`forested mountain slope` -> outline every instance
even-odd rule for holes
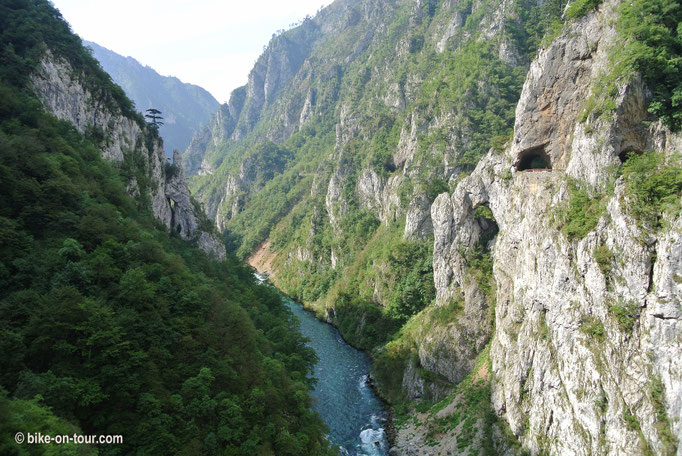
[[[172,157],[173,150],[185,151],[194,135],[207,123],[218,108],[219,104],[211,94],[199,86],[183,82],[173,76],[162,76],[153,69],[143,65],[133,58],[122,56],[93,42],[84,41],[85,45],[93,49],[93,55],[112,78],[115,83],[122,87],[126,94],[135,104],[136,109],[140,112],[153,108],[162,111],[164,125],[158,129],[164,140],[164,148],[168,157]]]
[[[533,454],[678,454],[682,405],[680,367],[681,238],[679,225],[682,190],[678,104],[681,7],[677,1],[555,0],[542,2],[515,0],[388,1],[337,1],[297,27],[274,38],[256,64],[245,87],[238,89],[186,152],[192,187],[236,254],[271,272],[275,283],[337,326],[347,340],[374,353],[376,386],[398,409],[399,436],[396,451],[400,454],[491,452],[528,451]]]
[[[292,30],[276,36],[256,64],[245,87],[235,90],[230,100],[183,156],[192,177],[190,185],[219,228],[226,228],[228,241],[242,258],[250,255],[264,240],[276,254],[273,264],[277,284],[301,300],[340,309],[333,317],[348,339],[361,346],[373,347],[387,340],[407,319],[433,301],[435,292],[432,269],[433,229],[429,207],[438,194],[455,188],[457,181],[472,170],[492,145],[500,151],[511,136],[515,109],[530,60],[547,28],[560,25],[561,2],[483,1],[416,2],[338,1]],[[373,325],[357,325],[365,313]]]
[[[251,271],[231,257],[216,263],[215,256],[226,258],[200,211],[190,201],[180,164],[167,165],[159,135],[132,110],[132,104],[95,61],[49,1],[0,1],[0,208],[0,454],[14,454],[328,454],[324,423],[310,410],[310,373],[316,357],[298,331],[294,318],[275,292],[254,282]],[[15,441],[15,433],[122,435],[122,445],[21,445]]]

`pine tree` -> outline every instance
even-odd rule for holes
[[[161,111],[154,108],[151,108],[146,110],[145,118],[149,119],[149,123],[153,128],[158,129],[159,127],[164,125],[163,121],[163,117],[161,115]]]

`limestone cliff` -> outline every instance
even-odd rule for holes
[[[490,153],[452,194],[441,194],[432,207],[435,234],[434,275],[440,303],[459,293],[466,273],[466,260],[462,252],[476,241],[480,229],[473,212],[482,205],[489,206],[500,229],[492,249],[495,285],[495,321],[491,344],[492,398],[496,413],[506,421],[525,449],[534,454],[645,454],[682,454],[682,355],[682,289],[680,282],[682,263],[682,217],[668,217],[662,229],[645,225],[633,218],[627,179],[618,172],[625,152],[662,151],[667,166],[680,167],[679,154],[682,138],[651,119],[647,111],[647,87],[638,79],[620,86],[613,118],[581,117],[585,101],[610,65],[609,51],[620,43],[612,21],[619,1],[607,1],[596,11],[570,26],[547,48],[541,51],[531,66],[516,112],[513,142],[502,154]],[[582,238],[571,238],[559,229],[557,217],[570,201],[573,185],[583,186],[603,198],[605,208],[595,227]],[[531,157],[541,157],[552,171],[529,172],[522,170]],[[630,321],[621,317],[623,308],[630,308]]]
[[[210,163],[207,158],[217,153],[219,148],[227,141],[234,131],[236,124],[244,104],[246,91],[244,87],[232,91],[229,103],[221,105],[216,113],[209,122],[197,133],[193,137],[187,149],[184,154],[187,172],[190,176],[195,175],[209,175],[213,173],[214,168]]]
[[[103,157],[119,166],[131,175],[127,187],[131,196],[148,198],[155,217],[170,229],[175,230],[183,239],[196,241],[201,249],[221,259],[225,259],[225,249],[216,235],[202,229],[199,225],[200,212],[191,202],[179,154],[175,155],[175,163],[169,164],[164,154],[162,140],[154,135],[142,121],[124,115],[111,101],[111,97],[106,93],[93,94],[83,81],[86,77],[77,73],[66,60],[54,56],[50,51],[46,50],[38,68],[32,76],[32,88],[47,110],[59,118],[71,122],[78,131],[99,140]]]

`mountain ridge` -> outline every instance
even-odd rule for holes
[[[129,56],[125,57],[93,42],[84,41],[84,45],[93,50],[93,55],[100,63],[105,71],[111,75],[114,82],[121,86],[141,113],[150,108],[159,109],[164,117],[164,125],[160,127],[159,132],[163,138],[167,156],[172,159],[174,149],[182,152],[187,148],[193,135],[207,122],[219,106],[218,102],[209,92],[197,85],[183,82],[176,77],[160,75],[157,71]]]

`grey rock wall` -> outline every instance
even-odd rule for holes
[[[473,242],[480,231],[472,213],[477,205],[488,204],[500,228],[493,250],[496,290],[495,327],[492,336],[493,402],[496,413],[506,420],[514,434],[531,454],[592,455],[642,454],[646,448],[656,454],[670,454],[671,446],[664,443],[667,425],[661,417],[666,414],[678,456],[682,451],[682,326],[681,313],[682,218],[669,220],[669,227],[658,231],[644,229],[629,214],[623,177],[619,177],[596,228],[583,239],[570,241],[558,228],[554,216],[569,196],[567,176],[596,191],[605,191],[610,169],[619,165],[618,154],[630,147],[640,150],[650,147],[664,152],[670,158],[680,150],[679,135],[673,135],[656,122],[646,126],[646,89],[638,79],[622,87],[613,119],[588,119],[587,123],[579,122],[582,104],[602,70],[608,67],[608,50],[619,43],[611,19],[618,1],[606,1],[598,10],[572,25],[533,61],[518,107],[513,144],[501,155],[489,154],[451,195],[441,195],[431,207],[435,238],[434,273],[439,300],[446,300],[460,291],[465,264],[459,251]],[[565,171],[528,173],[515,171],[525,154],[541,146],[555,167]],[[616,303],[634,303],[639,314],[632,329],[623,329],[612,310]],[[605,276],[595,258],[595,249],[604,244],[614,255],[611,273]]]
[[[180,228],[179,233],[183,239],[196,240],[202,249],[220,259],[224,259],[226,254],[224,246],[213,234],[206,233],[199,228],[198,217],[191,202],[181,161],[176,153],[176,170],[172,176],[168,174],[162,141],[154,140],[151,151],[146,143],[147,134],[145,125],[125,116],[108,101],[107,94],[96,97],[79,81],[79,76],[65,60],[56,57],[47,50],[32,78],[32,88],[47,110],[59,118],[73,124],[79,132],[86,133],[92,129],[100,131],[105,137],[101,145],[103,158],[121,167],[125,158],[137,153],[145,158],[144,173],[149,177],[151,184],[149,195],[154,216],[171,230]],[[135,197],[139,196],[140,187],[133,179],[127,186],[129,193]]]

